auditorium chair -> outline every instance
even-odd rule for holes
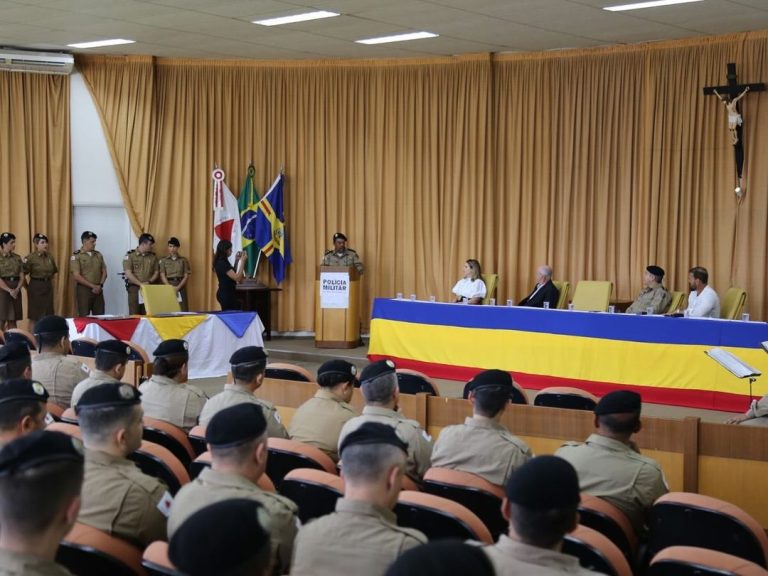
[[[422,490],[427,493],[436,495],[456,502],[464,506],[477,515],[489,530],[494,541],[501,535],[508,532],[508,522],[503,516],[501,510],[503,498],[505,497],[504,488],[491,483],[480,476],[468,472],[443,468],[431,467],[425,474],[422,485]]]
[[[296,503],[299,509],[298,514],[302,524],[311,520],[334,512],[337,500],[343,496],[344,490],[344,482],[339,476],[320,470],[305,468],[299,468],[290,471],[284,478],[280,486],[279,493]]]
[[[673,546],[664,549],[653,558],[647,572],[647,576],[765,576],[768,572],[759,565],[739,557],[703,548],[684,546]]]
[[[732,319],[730,320],[740,319],[747,295],[745,290],[735,287],[730,287],[727,292],[722,302],[721,311],[721,318],[724,319]]]
[[[404,369],[397,369],[396,372],[398,382],[399,392],[406,394],[413,394],[424,393],[435,396],[439,396],[439,390],[433,381],[426,375],[416,370]]]
[[[763,567],[768,567],[768,538],[759,523],[751,516],[737,506],[713,497],[683,492],[673,492],[660,497],[654,504],[650,513],[648,551],[650,557],[669,546],[692,546],[710,549],[741,557]]]
[[[529,404],[526,392],[516,383],[513,380],[513,386],[510,392],[510,402],[514,404],[520,404],[525,405]],[[470,381],[465,384],[463,391],[463,398],[468,400],[469,394],[469,389]]]
[[[61,417],[64,411],[64,409],[59,405],[49,401],[46,404],[46,409],[48,413],[53,419],[54,421],[59,422],[61,421]]]
[[[323,470],[331,474],[337,474],[336,465],[329,456],[317,448],[297,441],[279,438],[268,438],[268,444],[269,456],[267,462],[267,474],[279,491],[283,478],[292,470],[298,468],[309,468]]]
[[[206,468],[210,468],[212,465],[212,458],[210,452],[205,452],[198,456],[191,462],[189,471],[191,479],[193,480]],[[266,473],[263,473],[258,479],[257,484],[263,491],[275,493],[276,489],[273,483]]]
[[[132,360],[146,364],[151,364],[149,357],[146,351],[138,344],[132,341],[128,340],[122,340],[123,343],[127,345],[130,349],[128,360]]]
[[[576,388],[568,387],[551,387],[543,389],[536,394],[534,401],[534,406],[550,407],[580,410],[593,411],[596,406],[599,399],[587,391]]]
[[[582,567],[611,576],[632,576],[633,573],[627,560],[618,547],[605,536],[597,531],[580,524],[576,530],[566,535],[563,541],[562,552],[577,557]]]
[[[608,281],[590,281],[582,280],[577,283],[572,301],[573,309],[581,311],[607,311],[609,304],[613,286],[612,282]]]
[[[173,286],[162,284],[157,284],[153,285],[142,285],[140,289],[143,297],[145,309],[148,316],[154,316],[164,314],[171,314],[181,312],[181,307],[180,303],[177,299],[177,292]]]
[[[205,439],[206,427],[201,425],[197,425],[190,430],[188,434],[189,440],[196,455],[199,455],[207,451],[207,444]]]
[[[78,522],[73,527],[60,543],[57,551],[56,562],[64,566],[77,576],[142,576],[146,574],[142,564],[142,553],[141,549],[130,543],[110,535],[100,530]]]
[[[638,544],[637,536],[631,524],[625,514],[612,504],[602,499],[582,492],[579,506],[580,524],[593,529],[601,533],[617,546],[631,564],[635,561]]]
[[[36,341],[33,335],[26,330],[18,328],[14,328],[7,330],[4,334],[5,344],[17,343],[25,345],[29,350],[33,351],[37,350]]]
[[[425,534],[429,540],[451,539],[464,540],[474,540],[489,544],[493,544],[493,539],[489,530],[477,516],[464,506],[446,498],[427,493],[404,490],[400,494],[394,511],[397,517],[399,526],[414,528]]]
[[[294,364],[286,363],[271,363],[266,365],[266,372],[265,377],[269,378],[305,382],[314,382],[315,378],[309,371],[302,367]]]
[[[183,576],[183,573],[179,572],[171,562],[168,556],[168,543],[164,541],[154,541],[144,551],[142,559],[142,564],[149,576]]]
[[[685,292],[675,291],[671,293],[671,300],[666,310],[662,312],[671,314],[675,313],[679,310],[685,310],[686,295],[687,296]]]
[[[491,298],[495,298],[498,281],[498,274],[482,273],[481,278],[486,286],[486,296],[482,300],[482,305],[488,305]]]
[[[81,432],[79,426],[69,423],[63,421],[61,422],[54,422],[46,426],[46,431],[51,431],[60,432],[79,439],[82,440]]]
[[[74,408],[70,407],[65,409],[64,409],[60,417],[60,421],[76,425],[79,425],[79,420]]]
[[[80,337],[71,341],[71,346],[72,354],[78,356],[91,358],[95,358],[96,348],[99,343],[97,340],[85,337]]]
[[[162,420],[145,416],[143,419],[143,439],[165,447],[187,468],[196,455],[190,442],[185,432],[180,428],[172,424]]]
[[[163,481],[172,495],[176,494],[181,487],[190,481],[189,473],[182,463],[167,449],[157,444],[143,440],[138,450],[129,455],[128,459],[133,460],[143,473],[157,478]]]
[[[569,291],[570,289],[570,283],[567,281],[553,281],[553,283],[558,290],[559,291],[559,295],[556,307],[558,309],[567,309]]]

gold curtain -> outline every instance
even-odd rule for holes
[[[47,234],[50,244],[50,252],[55,258],[59,268],[59,274],[55,287],[54,308],[57,313],[69,316],[71,312],[71,283],[68,276],[68,263],[71,252],[71,213],[69,101],[69,77],[29,73],[0,72],[0,229],[16,234],[16,252],[24,258],[32,249],[32,236],[38,232]],[[28,309],[24,290],[24,314],[26,318]]]
[[[334,231],[345,232],[367,266],[363,287],[365,308],[377,297],[401,292],[447,299],[465,258],[478,257],[486,271],[501,275],[497,299],[519,299],[531,288],[537,263],[552,263],[557,280],[611,279],[615,297],[629,301],[640,288],[645,265],[656,262],[667,270],[666,285],[684,291],[688,268],[706,266],[721,297],[730,285],[747,288],[752,317],[766,317],[766,238],[768,167],[761,163],[768,112],[761,112],[762,94],[749,94],[743,99],[746,198],[739,204],[734,196],[734,163],[724,107],[715,97],[703,97],[702,86],[724,84],[726,63],[736,61],[740,82],[767,81],[768,32],[571,52],[405,60],[289,62],[220,62],[168,59],[135,63],[99,56],[78,59],[102,115],[121,179],[125,178],[135,230],[179,236],[193,263],[192,306],[200,309],[214,307],[215,279],[210,270],[211,212],[210,172],[215,162],[227,171],[227,183],[237,196],[249,162],[253,160],[261,195],[282,166],[286,173],[286,215],[294,259],[278,300],[277,330],[312,330],[314,270]],[[126,167],[147,166],[146,179],[126,176]],[[147,89],[128,91],[120,87],[133,78]],[[269,281],[267,265],[259,275]]]

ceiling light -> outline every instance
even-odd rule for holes
[[[420,39],[437,37],[438,34],[422,31],[418,32],[365,39],[355,41],[358,43],[370,45],[413,40]]]
[[[649,1],[635,3],[604,7],[603,10],[614,11],[623,11],[672,5],[696,2],[699,2],[703,0],[653,0]]]
[[[314,11],[306,13],[255,21],[252,23],[267,26],[271,26],[287,24],[307,21],[332,17],[341,15],[338,13],[327,11]]]
[[[119,39],[111,39],[105,40],[88,42],[69,44],[67,45],[68,47],[84,49],[127,44],[135,43],[135,40]]]

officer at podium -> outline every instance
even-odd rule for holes
[[[321,265],[326,266],[354,266],[361,275],[364,271],[364,267],[356,251],[346,246],[347,238],[342,232],[336,232],[333,237],[334,248],[326,252],[322,260]]]

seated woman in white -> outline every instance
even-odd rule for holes
[[[486,295],[486,288],[485,284],[481,278],[481,268],[479,262],[473,259],[470,259],[465,262],[463,269],[463,278],[458,281],[451,291],[456,295],[456,302],[466,302],[470,304],[481,304]]]

